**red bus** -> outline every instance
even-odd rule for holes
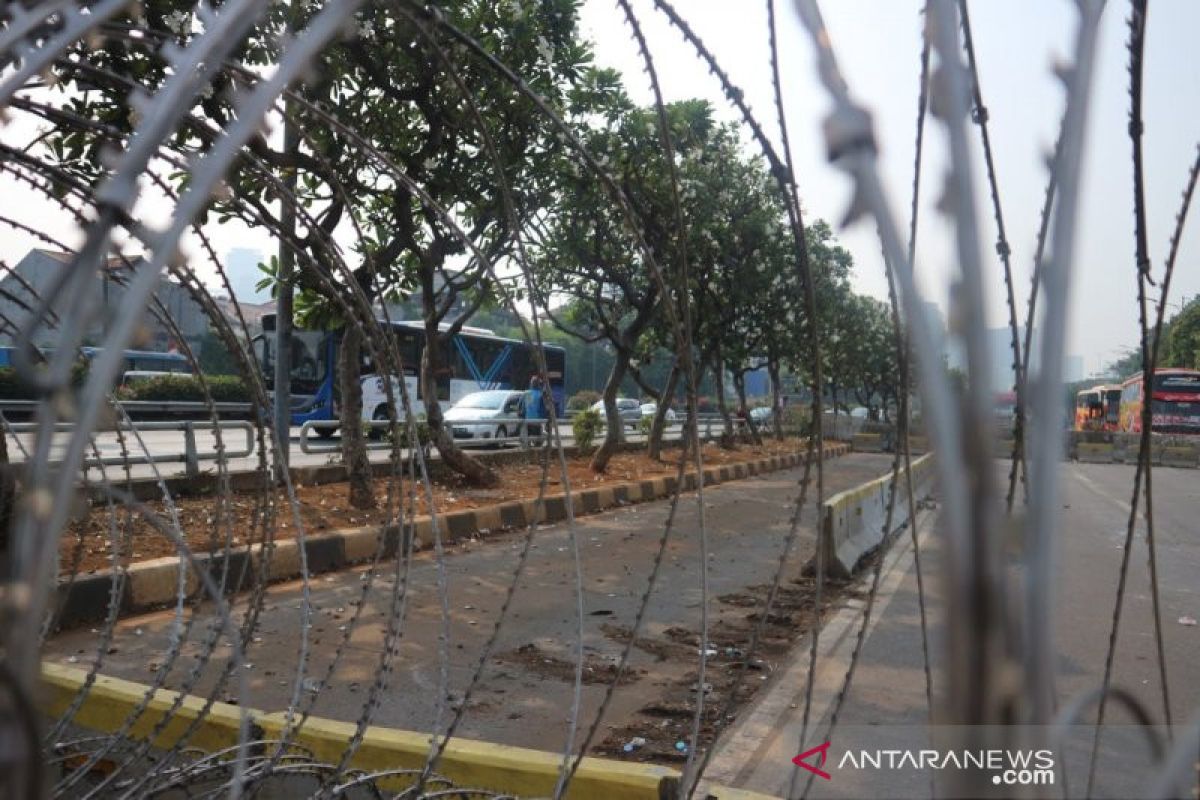
[[[1151,396],[1152,433],[1164,433],[1200,434],[1200,371],[1184,369],[1159,369],[1154,372]],[[1146,399],[1142,374],[1138,373],[1123,382],[1120,407],[1120,429],[1129,432],[1141,432],[1143,407]]]
[[[1077,392],[1075,408],[1073,429],[1077,431],[1092,430],[1102,430],[1104,418],[1104,394],[1102,386],[1096,386]]]

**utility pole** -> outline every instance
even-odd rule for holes
[[[277,478],[281,480],[290,463],[290,370],[292,358],[294,279],[295,253],[287,238],[295,235],[295,216],[296,166],[287,167],[282,181],[288,193],[281,200],[280,222],[281,226],[278,260],[275,344],[276,360],[274,366],[274,428],[279,441],[280,455]],[[283,146],[285,155],[294,156],[299,150],[299,133],[291,117],[294,109],[290,102],[285,101],[285,118],[283,124]]]

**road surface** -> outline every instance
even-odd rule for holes
[[[843,612],[822,630],[822,655],[817,668],[812,723],[802,740],[801,719],[807,675],[808,642],[793,652],[791,672],[782,671],[770,691],[761,693],[720,746],[709,775],[715,781],[784,796],[793,773],[792,756],[830,740],[829,758],[835,762],[849,752],[883,747],[916,749],[929,745],[928,720],[916,577],[907,536],[903,536],[887,563],[873,617],[836,730],[829,734],[830,714],[848,667],[853,644],[862,619],[861,605]],[[1134,470],[1132,466],[1064,463],[1054,590],[1054,638],[1057,648],[1057,696],[1059,707],[1101,684],[1112,622]],[[1195,523],[1200,509],[1200,474],[1192,469],[1154,468],[1155,530],[1171,713],[1176,724],[1192,719],[1200,703],[1200,628],[1190,621],[1200,618],[1200,540]],[[1158,723],[1165,719],[1153,629],[1144,526],[1138,525],[1114,663],[1113,683],[1131,691]],[[1144,734],[1133,727],[1130,714],[1110,703],[1107,721],[1117,726],[1103,736],[1094,797],[1138,796],[1147,790],[1154,772]],[[830,781],[815,777],[808,797],[929,797],[929,773],[834,769]],[[921,557],[925,572],[935,699],[946,686],[943,627],[946,609],[942,601],[942,547],[926,522]],[[1085,724],[1069,729],[1066,797],[1082,796],[1086,788],[1088,757],[1094,728]],[[1049,794],[1063,797],[1061,775]],[[1022,575],[1015,566],[1009,573],[1015,585]],[[1083,716],[1084,723],[1095,720],[1094,709]]]
[[[481,688],[471,702],[461,732],[462,736],[547,750],[562,749],[572,698],[575,628],[575,571],[567,525],[557,524],[537,530],[533,549]],[[623,740],[632,725],[651,741],[646,751],[678,755],[673,746],[689,725],[701,608],[698,510],[692,492],[681,504],[639,645],[633,652],[633,678],[620,686],[597,743],[612,734]],[[710,627],[722,651],[714,655],[707,684],[731,670],[725,647],[746,646],[755,605],[746,598],[761,595],[777,568],[802,470],[792,469],[705,489],[709,555]],[[596,712],[642,596],[668,512],[668,501],[657,501],[583,517],[577,523],[583,591],[586,674],[577,741]],[[448,703],[458,704],[512,580],[524,533],[507,533],[452,548],[445,561],[450,626]],[[374,721],[381,725],[428,731],[435,727],[439,696],[441,607],[437,559],[429,551],[414,557],[398,658]],[[251,693],[242,703],[273,711],[287,708],[297,662],[302,584],[297,582],[272,587],[246,658]],[[357,720],[377,670],[394,579],[377,579],[332,680],[317,696],[314,713],[342,720]],[[366,569],[315,577],[309,585],[314,612],[309,676],[320,676],[331,661],[358,602]],[[103,664],[103,673],[148,682],[162,661],[171,627],[171,611],[123,620]],[[872,479],[890,468],[891,456],[859,453],[827,462],[826,491],[832,493]],[[82,629],[58,634],[46,644],[46,659],[83,667],[91,663],[100,638],[94,630]],[[813,547],[813,503],[809,500],[787,576],[796,578]],[[202,614],[167,685],[180,687],[209,618]],[[215,667],[209,663],[198,689],[206,693],[213,684]],[[214,660],[223,667],[231,649],[221,645]],[[772,664],[749,678],[763,686]],[[787,651],[788,618],[778,655]],[[797,605],[797,622],[810,612]]]
[[[171,477],[184,473],[185,434],[181,431],[139,431],[136,436],[130,432],[124,433],[124,444],[114,432],[101,432],[94,437],[94,448],[86,454],[89,459],[123,459],[123,453],[127,453],[132,475],[136,478]],[[305,453],[301,447],[299,426],[290,429],[290,463],[293,467],[318,466],[340,460],[340,437],[336,435],[327,440],[310,433],[308,447],[315,452]],[[233,472],[259,470],[259,456],[257,452],[257,432],[253,432],[249,449],[245,429],[231,428],[222,431],[221,435],[227,452],[250,451],[250,456],[226,457],[227,469]],[[196,429],[197,452],[201,455],[199,470],[216,470],[216,437],[199,423]],[[22,463],[33,447],[33,434],[23,433],[9,436],[9,454],[14,463]],[[61,458],[70,434],[58,433],[54,438],[51,451],[51,460]],[[390,448],[380,444],[369,452],[371,461],[386,462],[390,457]],[[574,441],[570,423],[560,423],[559,428],[560,439],[569,447]],[[124,462],[107,464],[108,474],[124,476]],[[626,431],[625,437],[628,442],[644,442],[646,437],[638,432]],[[679,439],[681,427],[677,425],[664,432],[665,440]],[[99,466],[91,466],[89,474],[96,480],[101,473]],[[146,454],[160,460],[153,466],[145,459]],[[719,423],[713,423],[712,432],[719,433]],[[505,446],[511,449],[520,445],[514,442]],[[474,452],[487,452],[476,447]]]

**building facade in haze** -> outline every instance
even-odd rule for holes
[[[264,260],[262,252],[253,248],[236,247],[230,249],[226,255],[225,271],[235,298],[240,304],[260,304],[271,299],[269,290],[260,290],[255,287],[264,276],[257,266]],[[225,293],[222,285],[217,291]]]
[[[28,252],[0,281],[0,343],[12,345],[16,331],[25,326],[39,302],[62,272],[71,268],[72,254],[44,249],[35,249]],[[146,264],[140,255],[124,258],[110,258],[97,276],[95,289],[101,303],[99,318],[90,324],[85,334],[85,345],[101,345],[124,300],[128,280]],[[199,353],[202,341],[209,327],[208,316],[185,288],[163,276],[154,292],[162,311],[174,322],[183,338],[194,351]],[[131,349],[166,351],[179,345],[173,332],[152,310],[144,309]],[[42,348],[58,347],[59,333],[56,325],[40,325],[33,338],[33,345]],[[60,302],[51,305],[52,321],[69,311]]]

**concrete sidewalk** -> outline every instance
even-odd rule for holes
[[[807,734],[801,740],[811,642],[807,639],[794,649],[788,669],[777,673],[774,683],[722,738],[705,777],[713,783],[741,787],[786,798],[795,768],[791,758],[823,740],[859,634],[866,602],[853,598],[823,627],[818,640],[817,668]],[[896,540],[884,560],[879,589],[851,691],[839,715],[839,727],[861,723],[924,726],[928,719],[915,566],[910,535],[904,530]],[[882,787],[856,786],[840,781],[835,796],[809,792],[813,796],[863,797]],[[920,546],[927,549],[930,539],[928,514],[920,519]],[[870,569],[860,579],[860,589],[870,590]],[[935,603],[937,598],[926,596],[927,608]],[[800,772],[802,786],[807,773]],[[921,566],[928,571],[925,558]]]

